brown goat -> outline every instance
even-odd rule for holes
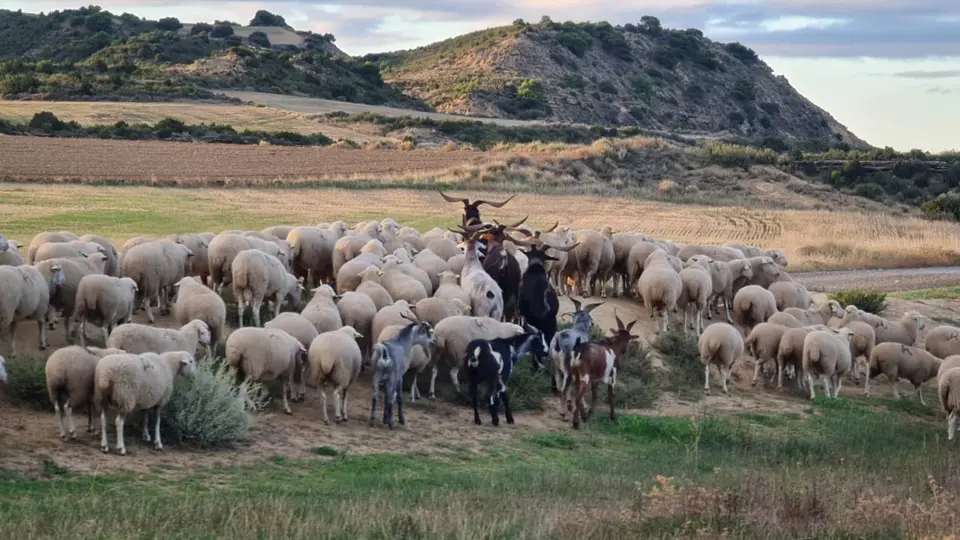
[[[618,327],[612,336],[595,342],[583,342],[574,347],[571,365],[571,373],[576,391],[576,407],[573,417],[573,427],[578,430],[582,417],[584,421],[592,415],[596,402],[598,383],[603,382],[607,387],[607,395],[610,408],[610,419],[615,420],[614,401],[614,389],[620,365],[620,359],[626,351],[630,341],[640,337],[631,334],[630,331],[637,321],[632,321],[626,328],[614,309],[614,316]],[[588,387],[591,389],[591,405],[589,411],[584,414],[584,397]]]

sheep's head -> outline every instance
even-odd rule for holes
[[[343,237],[348,230],[346,223],[342,221],[337,221],[327,226],[327,230],[331,231],[339,237]]]
[[[737,274],[741,277],[748,279],[752,278],[754,274],[753,271],[752,266],[748,260],[743,259],[739,259],[736,264],[739,266]]]
[[[2,235],[0,235],[0,252],[4,252],[8,250],[10,248],[10,244],[8,240]]]
[[[179,356],[179,374],[192,378],[196,372],[196,362],[192,354],[187,352],[179,351],[175,353],[171,353]]]
[[[313,296],[320,296],[335,299],[337,296],[336,292],[329,284],[324,284],[311,290]]]
[[[49,269],[51,274],[51,280],[54,285],[58,286],[63,286],[66,280],[62,268],[59,264],[54,263],[50,265]]]
[[[458,284],[459,275],[451,271],[447,270],[438,274],[440,284]]]
[[[912,319],[915,323],[919,331],[925,329],[925,317],[917,311],[910,311],[905,314],[904,318]]]
[[[778,266],[771,257],[761,257],[760,263],[762,272],[770,276],[779,276],[780,270]]]
[[[835,334],[848,343],[850,342],[853,336],[854,332],[850,329],[845,327],[840,328],[833,331]]]
[[[358,274],[361,279],[365,281],[369,279],[374,279],[382,275],[381,271],[377,266],[370,265],[365,269]]]
[[[199,343],[206,346],[210,345],[211,339],[211,333],[208,325],[203,321],[198,319],[194,319],[190,324],[194,326],[198,334],[198,338]]]
[[[465,314],[468,314],[471,310],[471,306],[467,304],[458,298],[455,298],[450,301],[454,305],[461,311]]]
[[[828,300],[828,306],[830,307],[833,317],[842,319],[846,315],[846,311],[842,309],[840,305],[837,301],[833,300]]]
[[[773,259],[775,263],[781,267],[787,267],[788,263],[787,259],[783,251],[774,249],[768,250],[769,256]]]

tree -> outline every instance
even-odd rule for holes
[[[206,32],[208,34],[212,32],[214,28],[213,25],[206,23],[197,23],[191,26],[190,35],[195,35]]]
[[[257,31],[251,33],[248,37],[248,41],[252,44],[261,47],[265,48],[269,48],[271,44],[267,35],[267,34],[261,31]]]
[[[232,26],[223,24],[213,26],[213,30],[210,32],[210,36],[216,38],[225,38],[234,34],[234,30]]]
[[[265,10],[258,10],[253,18],[250,22],[250,26],[286,27],[288,26],[285,20],[282,16],[273,14]]]
[[[157,29],[165,31],[176,31],[182,28],[182,23],[176,18],[170,17],[160,19],[157,23]]]
[[[641,19],[640,31],[648,34],[655,35],[662,32],[662,28],[660,20],[656,17],[652,16],[643,16]]]

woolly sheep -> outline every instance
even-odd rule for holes
[[[446,317],[458,315],[469,315],[471,309],[469,305],[458,299],[447,300],[449,299],[432,297],[419,301],[413,308],[419,321],[429,322],[433,327]]]
[[[313,296],[308,303],[301,311],[301,315],[311,322],[319,333],[335,330],[343,326],[343,322],[335,302],[337,295],[333,288],[328,285],[322,285],[311,291]]]
[[[712,320],[712,314],[721,301],[723,302],[728,323],[733,323],[730,309],[733,299],[733,282],[738,279],[749,279],[752,275],[752,268],[748,260],[742,259],[737,259],[728,262],[716,261],[704,255],[695,255],[688,259],[687,266],[698,265],[709,269],[713,283],[713,293],[711,299],[708,303],[707,318]]]
[[[416,319],[416,315],[413,310],[413,306],[404,300],[399,300],[390,306],[378,311],[373,320],[371,326],[371,341],[374,342],[386,326],[399,325],[408,325],[411,319]]]
[[[261,232],[266,235],[273,236],[277,238],[286,240],[290,232],[297,227],[293,226],[284,226],[273,226],[265,228]]]
[[[876,345],[869,357],[869,368],[865,385],[865,395],[870,396],[870,379],[882,373],[891,384],[894,398],[899,400],[900,396],[896,385],[899,379],[906,379],[912,383],[922,404],[925,404],[922,394],[921,387],[923,383],[937,376],[942,360],[920,348],[892,342],[884,342]]]
[[[29,318],[36,320],[39,326],[39,349],[44,350],[48,347],[46,322],[50,298],[50,286],[45,278],[37,268],[27,265],[23,265],[15,267],[0,266],[0,340],[9,342],[10,356],[16,357],[16,346],[15,333],[18,321]],[[60,268],[54,265],[50,283],[57,285],[63,284],[65,278]]]
[[[800,375],[802,371],[803,351],[803,346],[806,335],[815,330],[829,330],[829,328],[823,325],[818,325],[809,327],[791,328],[786,330],[781,338],[777,353],[777,389],[782,388],[783,375],[787,368],[792,368],[796,374]],[[802,387],[803,376],[798,376],[797,381],[798,387]]]
[[[278,258],[283,266],[287,269],[288,261],[280,259],[285,257],[279,246],[272,242],[265,241],[258,238],[227,232],[221,232],[208,244],[208,258],[212,282],[216,285],[218,292],[225,286],[231,283],[232,277],[232,264],[237,255],[244,250],[254,249],[259,250]]]
[[[305,349],[308,349],[313,341],[319,334],[313,324],[299,313],[291,312],[285,312],[263,325],[265,329],[272,329],[281,330],[294,337],[303,345]]]
[[[132,278],[136,283],[143,300],[142,307],[146,310],[149,322],[154,324],[155,320],[151,307],[151,299],[156,299],[162,316],[169,313],[171,304],[167,289],[172,287],[190,272],[193,254],[187,247],[169,240],[159,240],[135,246],[122,257],[120,276]]]
[[[4,239],[5,244],[0,244],[0,266],[19,266],[24,264],[24,261],[19,252],[20,246],[16,241]]]
[[[468,305],[470,304],[470,297],[459,284],[459,275],[451,271],[446,271],[439,275],[440,279],[439,284],[433,295],[433,298],[441,298],[449,300],[456,299]]]
[[[744,348],[755,360],[755,370],[751,385],[756,385],[759,380],[760,371],[766,363],[771,362],[776,366],[777,356],[783,334],[790,328],[771,322],[764,322],[757,325],[752,329],[744,342]]]
[[[179,324],[184,325],[195,319],[203,321],[207,326],[210,332],[210,344],[207,350],[208,356],[212,358],[223,337],[226,326],[226,306],[221,297],[202,283],[198,278],[186,276],[177,283],[177,294],[173,310],[174,319]]]
[[[136,282],[130,278],[121,278],[98,274],[91,274],[81,278],[76,290],[74,318],[80,327],[80,345],[86,345],[86,325],[88,321],[101,328],[105,343],[116,325],[126,322],[131,322],[138,288]]]
[[[768,249],[760,248],[739,243],[726,243],[723,247],[739,250],[747,257],[761,257],[766,256],[772,258],[776,264],[782,267],[787,267],[787,260],[783,251],[776,249]]]
[[[941,374],[938,378],[938,395],[941,408],[947,415],[947,421],[948,441],[954,440],[960,413],[960,367],[954,367]]]
[[[612,234],[611,238],[614,254],[614,262],[612,270],[613,290],[615,295],[619,295],[626,294],[632,282],[629,279],[629,256],[633,247],[644,240],[645,236],[630,232],[620,232]]]
[[[416,254],[413,260],[413,264],[425,272],[430,278],[434,294],[440,283],[440,275],[445,272],[449,272],[449,264],[430,250],[424,250]]]
[[[271,299],[274,304],[274,317],[279,315],[283,302],[288,299],[294,309],[300,309],[300,300],[303,289],[302,278],[298,279],[289,273],[278,258],[255,249],[250,249],[239,252],[232,262],[232,284],[234,295],[237,301],[239,327],[243,328],[243,313],[247,304],[251,308],[254,326],[261,327],[260,309],[265,299]]]
[[[752,257],[745,259],[750,262],[753,276],[747,280],[742,281],[738,280],[734,282],[734,290],[736,291],[747,285],[756,285],[766,289],[773,283],[777,281],[781,273],[779,266],[774,261],[771,257]]]
[[[771,323],[790,328],[799,328],[806,325],[789,313],[783,312],[776,312],[765,321]]]
[[[209,251],[209,241],[205,235],[193,234],[187,235],[172,235],[168,238],[187,247],[194,255],[191,259],[191,269],[189,273],[192,276],[199,277],[202,284],[207,284],[210,274]]]
[[[845,312],[837,302],[833,300],[827,300],[829,301],[819,306],[803,309],[792,307],[787,308],[783,311],[793,316],[804,325],[827,324],[833,317],[842,318],[845,316]]]
[[[640,241],[632,246],[628,255],[626,264],[627,276],[627,283],[624,284],[624,291],[631,290],[634,286],[644,270],[644,263],[651,254],[658,249],[662,249],[657,244],[647,241]]]
[[[109,276],[115,277],[119,276],[119,266],[120,254],[115,247],[107,238],[97,235],[89,234],[81,237],[80,240],[87,242],[92,242],[98,244],[104,249],[104,253],[108,258],[104,269],[104,273]]]
[[[875,330],[868,324],[858,321],[850,321],[844,327],[850,329],[853,333],[850,343],[852,361],[854,362],[854,369],[853,376],[858,383],[862,374],[869,374],[869,358],[876,344]]]
[[[914,311],[907,311],[899,321],[888,321],[884,319],[875,329],[877,343],[893,342],[913,346],[917,341],[920,332],[924,329],[926,325],[924,316],[918,312]]]
[[[373,240],[364,245],[361,254],[344,264],[339,270],[336,275],[336,289],[338,293],[342,293],[357,290],[363,279],[361,275],[368,267],[373,266],[379,269],[384,265],[383,258],[387,253],[379,241]]]
[[[364,336],[360,343],[364,356],[368,356],[375,336],[372,335],[372,323],[378,312],[377,306],[369,296],[360,292],[347,292],[339,297],[336,304],[340,314],[343,325],[352,327],[360,334]]]
[[[95,433],[93,398],[96,365],[103,356],[125,353],[118,349],[87,348],[80,346],[68,346],[59,349],[50,355],[45,364],[45,374],[46,386],[49,398],[54,407],[60,438],[65,441],[69,438],[76,439],[76,429],[73,419],[73,408],[86,407],[88,415],[88,433]]]
[[[305,275],[307,287],[317,287],[323,279],[332,280],[336,275],[333,270],[333,254],[335,242],[342,236],[330,230],[316,227],[295,227],[289,231],[285,238],[290,245],[293,258],[293,267],[298,275]]]
[[[690,244],[681,248],[676,254],[682,261],[686,261],[691,257],[697,255],[705,255],[717,261],[727,262],[736,259],[743,259],[748,257],[742,251],[735,249],[720,246],[710,245],[700,245]]]
[[[948,325],[941,325],[931,330],[927,333],[924,346],[927,351],[940,358],[946,359],[947,357],[960,354],[960,328]]]
[[[953,355],[945,357],[941,363],[937,376],[939,377],[947,371],[956,367],[960,367],[960,355]]]
[[[835,331],[831,330],[815,330],[806,335],[804,339],[802,363],[803,372],[809,386],[811,400],[815,399],[814,382],[814,375],[822,377],[827,396],[837,398],[842,382],[842,377],[852,370],[852,361],[850,349],[850,343],[853,333],[850,329],[841,328]]]
[[[261,328],[249,327],[234,330],[227,339],[225,349],[225,358],[227,365],[237,369],[237,381],[246,379],[263,382],[281,379],[283,407],[286,414],[292,414],[288,401],[289,394],[295,402],[302,399],[305,394],[302,383],[299,394],[293,396],[294,373],[307,363],[307,348],[295,337],[282,330],[275,328]]]
[[[515,324],[502,322],[489,317],[479,317],[459,315],[443,319],[434,328],[438,356],[437,361],[433,362],[429,395],[432,400],[435,396],[435,382],[439,369],[439,365],[442,361],[449,369],[451,380],[459,393],[460,390],[458,375],[469,343],[475,339],[491,339],[512,337],[524,333],[524,329],[520,326]],[[406,324],[399,322],[395,324]]]
[[[362,362],[362,354],[356,340],[365,337],[352,327],[345,326],[336,330],[322,333],[312,342],[308,352],[308,366],[304,378],[306,384],[315,389],[329,382],[334,385],[334,401],[335,423],[346,422],[348,418],[346,395],[349,388],[359,375]],[[321,387],[322,406],[325,425],[329,424],[326,391]]]
[[[668,330],[669,317],[668,313],[675,309],[683,288],[682,280],[679,274],[669,263],[667,253],[661,249],[651,254],[645,262],[644,270],[639,279],[638,286],[645,305],[650,309],[650,318],[654,318],[655,311],[662,313],[664,333]]]
[[[80,240],[79,236],[69,231],[59,231],[57,232],[41,232],[34,236],[29,245],[26,260],[28,265],[33,265],[35,261],[35,255],[38,248],[47,243],[60,243]]]
[[[463,254],[463,250],[459,247],[455,241],[443,238],[437,238],[427,242],[426,249],[429,250],[442,259],[449,263],[451,258]]]
[[[684,311],[684,332],[689,327],[688,316],[692,314],[692,323],[698,337],[701,333],[703,328],[702,317],[709,299],[713,292],[713,281],[709,271],[701,266],[691,266],[682,270],[679,274],[682,284],[681,293],[677,303],[678,307]]]
[[[733,300],[733,318],[735,322],[743,327],[748,332],[756,325],[762,322],[766,322],[776,311],[776,303],[772,293],[758,285],[748,285],[736,293]]]
[[[360,284],[355,291],[367,295],[374,303],[378,311],[389,305],[393,304],[394,300],[380,282],[382,272],[378,267],[370,265],[358,275],[362,276]]]
[[[102,253],[106,255],[106,250],[98,244],[93,242],[76,241],[57,243],[48,243],[44,244],[37,249],[34,255],[34,259],[32,265],[49,259],[60,258],[76,258],[88,256],[95,253]]]
[[[185,351],[194,355],[200,345],[208,347],[211,341],[211,336],[207,324],[199,319],[194,319],[177,329],[157,328],[152,326],[136,323],[127,323],[117,326],[110,335],[107,341],[107,347],[121,349],[131,354],[140,354],[149,352],[158,354],[174,351]]]
[[[143,427],[143,439],[149,443],[149,419],[151,410],[155,417],[153,442],[156,450],[162,450],[160,435],[160,411],[169,401],[173,392],[174,380],[177,375],[193,377],[196,370],[196,364],[192,354],[181,351],[158,354],[151,353],[137,354],[116,354],[104,356],[96,365],[95,376],[94,404],[101,412],[101,451],[109,452],[106,423],[106,409],[110,406],[116,413],[117,448],[120,455],[126,455],[123,433],[125,418],[137,410],[144,410]]]
[[[615,259],[612,239],[593,230],[580,230],[575,233],[575,239],[577,245],[569,254],[566,271],[573,269],[576,275],[576,291],[578,295],[586,297],[598,295],[605,298],[606,294],[605,284],[613,269]]]
[[[382,270],[381,283],[394,300],[405,300],[412,305],[421,300],[430,297],[423,283],[403,272],[398,262],[388,256],[388,261],[384,263]]]
[[[710,393],[709,376],[711,364],[716,366],[719,372],[724,393],[728,393],[728,383],[733,367],[743,354],[744,348],[744,340],[738,331],[732,326],[726,323],[718,322],[707,327],[701,335],[698,341],[698,346],[701,361],[705,367],[705,381],[704,388],[706,393]]]
[[[376,240],[382,244],[382,240],[365,234],[354,233],[339,238],[334,245],[333,256],[333,271],[335,275],[339,275],[340,270],[347,262],[360,255],[362,248],[372,240]]]
[[[864,322],[871,325],[876,329],[887,322],[883,317],[858,309],[856,306],[850,305],[845,307],[845,314],[838,325],[843,326],[849,321],[856,320]]]
[[[782,311],[788,308],[797,308],[803,310],[808,309],[813,303],[813,299],[805,287],[798,283],[786,281],[788,282],[776,282],[771,284],[768,289],[774,296],[778,310]]]
[[[51,329],[55,329],[56,310],[60,310],[65,320],[66,339],[69,343],[75,334],[74,319],[78,287],[82,278],[89,275],[98,274],[103,270],[107,255],[97,252],[88,259],[55,258],[41,261],[35,265],[49,285],[49,306],[47,318]],[[63,275],[63,281],[55,284],[52,279],[55,270]]]

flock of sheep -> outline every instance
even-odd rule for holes
[[[765,367],[772,366],[778,389],[786,372],[814,397],[814,380],[821,377],[828,396],[837,397],[844,377],[869,380],[882,372],[892,383],[905,378],[917,386],[938,375],[941,405],[948,415],[949,439],[953,439],[960,407],[960,329],[944,325],[928,333],[925,349],[915,347],[925,319],[914,311],[893,322],[833,301],[815,307],[809,292],[782,269],[788,265],[783,252],[742,245],[683,245],[637,233],[570,229],[556,224],[547,230],[480,220],[479,205],[501,207],[506,203],[453,198],[441,193],[445,200],[464,205],[458,230],[434,229],[422,234],[391,219],[348,225],[341,221],[310,226],[275,226],[259,232],[235,230],[159,238],[135,237],[117,248],[104,237],[60,231],[36,234],[21,259],[21,246],[0,236],[0,338],[16,357],[15,329],[20,320],[33,319],[39,324],[39,349],[48,348],[47,334],[62,320],[69,345],[52,353],[46,364],[47,386],[63,439],[77,437],[71,410],[86,407],[89,433],[96,433],[95,416],[99,411],[102,450],[108,452],[106,409],[116,412],[117,450],[124,455],[123,427],[126,416],[144,410],[144,439],[160,450],[159,413],[171,397],[175,378],[194,374],[197,354],[223,357],[240,379],[281,380],[284,412],[291,414],[290,401],[304,400],[306,387],[321,388],[324,421],[328,422],[326,386],[333,387],[335,422],[348,421],[347,393],[364,370],[372,372],[371,426],[378,397],[383,390],[383,423],[393,429],[394,404],[399,424],[404,424],[401,380],[412,371],[411,402],[421,397],[417,377],[430,367],[429,398],[434,399],[438,371],[445,367],[459,392],[459,371],[467,371],[476,423],[480,424],[478,388],[487,386],[485,402],[495,426],[502,403],[508,424],[514,422],[506,390],[516,362],[529,352],[534,367],[550,372],[563,419],[572,412],[574,428],[590,415],[584,394],[602,384],[607,388],[611,419],[618,371],[637,320],[626,324],[614,313],[617,326],[608,338],[590,341],[591,311],[601,304],[573,300],[572,327],[558,330],[559,294],[586,297],[637,296],[664,332],[682,310],[684,331],[697,333],[707,392],[712,365],[719,373],[724,392],[735,365],[748,352],[756,361],[754,385]],[[240,328],[228,333],[225,290],[231,289]],[[177,321],[179,329],[155,328],[154,305]],[[104,348],[87,346],[89,324],[101,328]],[[132,315],[143,308],[150,324],[131,323]],[[272,303],[267,323],[261,325],[261,310]],[[703,317],[727,320],[703,327]],[[7,378],[0,356],[0,382]]]

